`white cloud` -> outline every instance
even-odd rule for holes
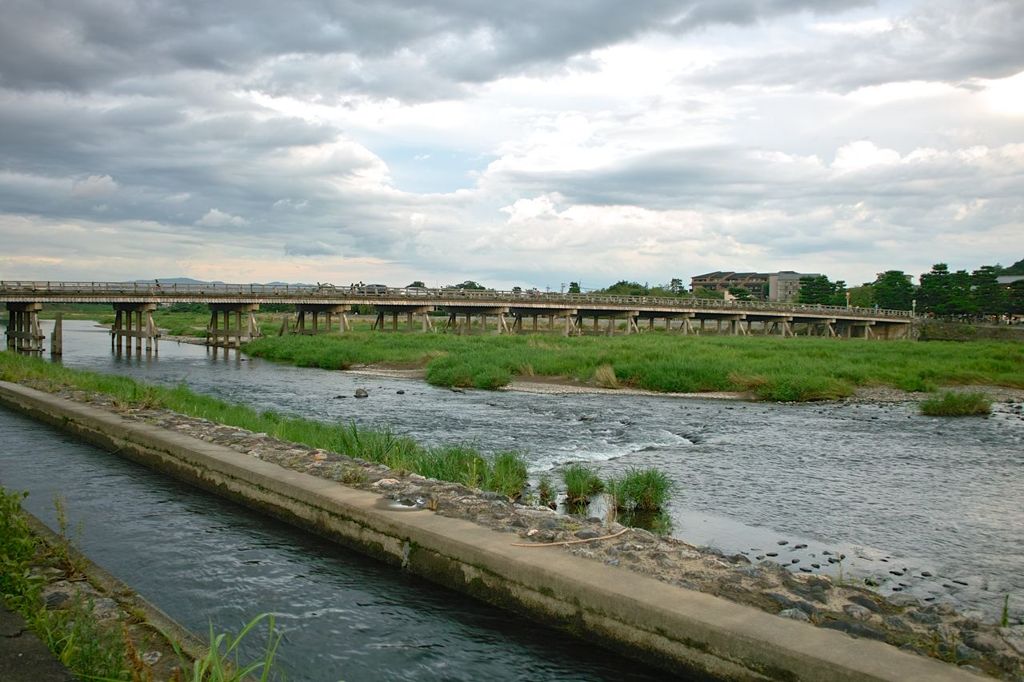
[[[110,175],[91,175],[83,180],[74,182],[71,189],[72,196],[79,198],[95,198],[110,195],[117,191],[118,185]]]
[[[239,227],[247,225],[248,221],[241,217],[229,214],[221,211],[216,208],[212,208],[197,221],[196,225],[207,227],[229,227],[227,226]]]

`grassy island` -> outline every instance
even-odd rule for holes
[[[888,386],[909,391],[933,391],[944,385],[996,385],[1024,389],[1024,345],[993,342],[960,343],[845,340],[815,338],[719,337],[684,337],[658,332],[616,337],[504,336],[461,336],[449,334],[378,333],[358,331],[342,335],[264,337],[247,345],[245,351],[255,356],[305,367],[344,369],[357,365],[424,368],[427,381],[435,385],[492,389],[506,385],[515,378],[548,377],[610,387],[621,386],[664,392],[742,391],[764,400],[781,401],[829,400],[848,396],[859,386]]]

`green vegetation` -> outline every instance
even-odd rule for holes
[[[225,633],[216,634],[211,623],[209,635],[210,645],[206,655],[194,661],[190,679],[194,682],[231,682],[255,679],[255,674],[260,673],[259,682],[265,682],[270,679],[273,671],[273,663],[282,634],[275,629],[275,622],[272,614],[261,614],[246,624],[238,634],[233,636]],[[261,659],[247,665],[240,662],[238,647],[254,628],[266,618],[268,630],[267,646]]]
[[[663,472],[654,468],[641,469],[631,468],[619,478],[609,479],[605,484],[605,488],[617,510],[633,512],[660,512],[668,501],[673,488],[673,481]]]
[[[757,398],[776,401],[830,400],[849,396],[857,386],[885,385],[911,391],[931,391],[942,385],[988,384],[1022,388],[1024,384],[1024,345],[981,342],[972,344],[970,354],[958,343],[879,342],[814,338],[722,337],[685,337],[658,331],[638,335],[611,337],[565,337],[550,335],[488,336],[354,332],[342,335],[266,337],[248,344],[244,349],[253,355],[300,366],[342,369],[358,364],[384,364],[407,367],[425,367],[427,381],[435,385],[492,388],[504,385],[517,376],[559,377],[586,383],[595,381],[663,392],[748,391]]]
[[[991,411],[991,401],[982,394],[976,393],[960,393],[946,392],[940,397],[932,398],[922,402],[920,408],[922,414],[930,416],[963,416],[988,415]]]
[[[68,557],[75,554],[64,535],[65,523],[61,521],[61,539],[52,545],[42,541],[33,534],[20,505],[27,493],[9,492],[0,486],[0,598],[11,608],[18,612],[64,666],[80,679],[141,682],[152,679],[152,671],[142,660],[126,626],[117,621],[99,621],[89,600],[77,598],[64,608],[48,609],[42,597],[43,580],[34,569],[52,567],[67,571]],[[210,651],[197,661],[183,679],[192,682],[239,682],[259,672],[263,681],[269,679],[280,634],[274,634],[273,617],[269,618],[268,646],[262,660],[243,666],[238,660],[238,645],[265,616],[258,616],[236,636],[210,633]],[[177,642],[171,642],[187,672],[186,658]],[[69,579],[81,580],[81,575],[68,571]],[[58,516],[63,519],[63,509],[58,507]]]
[[[73,388],[112,396],[116,403],[126,406],[150,408],[162,407],[184,414],[271,435],[277,438],[384,464],[390,467],[514,496],[527,482],[525,464],[517,453],[503,453],[491,460],[464,444],[427,448],[404,436],[396,435],[387,430],[364,429],[353,424],[332,424],[285,416],[272,412],[259,413],[246,406],[229,403],[193,392],[183,385],[168,388],[144,384],[128,378],[71,369],[8,352],[1,352],[0,357],[0,380],[41,385],[46,390]]]
[[[814,304],[838,306],[843,306],[847,305],[846,296],[846,286],[844,281],[831,282],[826,275],[800,277],[800,288],[798,296],[798,302],[806,304]]]
[[[537,485],[539,503],[544,506],[548,506],[555,502],[556,498],[556,493],[553,486],[551,478],[548,474],[544,474],[540,478]]]
[[[593,495],[600,493],[604,488],[604,484],[594,469],[584,464],[576,463],[567,466],[563,469],[562,474],[567,493],[566,503],[572,506],[586,505]]]

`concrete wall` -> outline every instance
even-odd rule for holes
[[[785,619],[711,596],[678,588],[623,569],[572,556],[558,548],[528,548],[512,546],[520,538],[424,511],[389,511],[378,506],[380,496],[257,460],[227,448],[119,417],[112,413],[0,381],[0,404],[59,427],[99,446],[325,536],[408,571],[499,606],[512,609],[690,679],[811,681],[898,680],[907,682],[978,679],[952,666],[898,651],[892,647]]]

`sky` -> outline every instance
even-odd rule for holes
[[[940,261],[963,270],[1024,259],[1024,1],[698,0],[522,0],[500,3],[459,0],[292,0],[0,0],[0,279],[119,280],[180,276],[231,282],[268,281],[445,285],[471,279],[497,289],[518,285],[559,290],[572,280],[594,289],[624,279],[657,284],[714,270],[813,272],[858,285],[891,268],[918,275]]]

